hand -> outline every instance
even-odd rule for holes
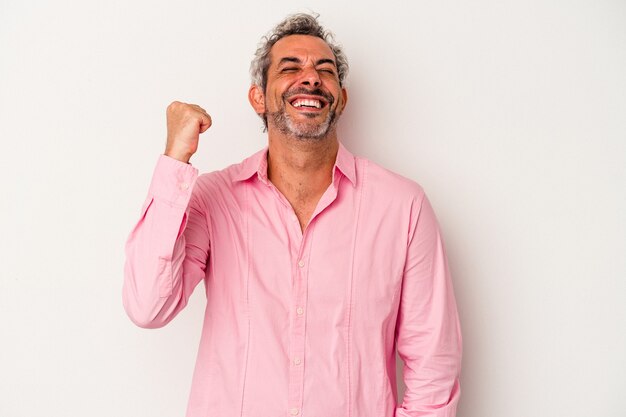
[[[166,111],[167,121],[167,140],[166,149],[164,154],[181,161],[187,163],[192,155],[197,151],[200,133],[204,132],[211,126],[212,122],[211,118],[207,112],[198,105],[185,103],[174,101],[168,106]]]

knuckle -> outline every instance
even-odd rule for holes
[[[178,101],[172,101],[167,107],[167,111],[170,112],[176,111],[180,106],[182,103]]]

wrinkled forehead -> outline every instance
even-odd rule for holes
[[[320,60],[332,60],[336,65],[334,53],[325,41],[319,37],[307,35],[290,35],[280,39],[274,44],[270,51],[270,66],[276,66],[282,59],[290,57],[297,58],[304,62],[307,60],[312,60],[316,62]]]

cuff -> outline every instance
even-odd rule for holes
[[[150,195],[157,199],[167,202],[172,205],[186,207],[190,197],[192,189],[198,176],[198,169],[189,164],[178,160],[163,154],[161,154],[158,159],[152,178],[149,191]]]

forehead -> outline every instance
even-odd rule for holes
[[[275,64],[285,57],[296,57],[304,61],[309,58],[316,61],[320,59],[330,59],[335,60],[334,54],[326,42],[322,39],[318,37],[306,35],[290,35],[280,39],[274,44],[270,51],[271,65]]]

